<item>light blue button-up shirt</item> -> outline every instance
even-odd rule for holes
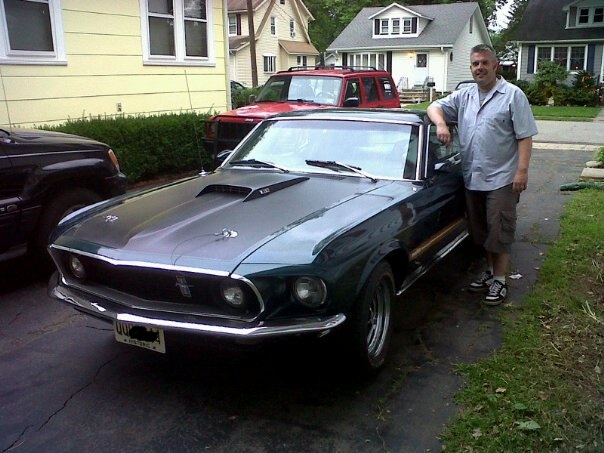
[[[481,107],[479,97],[479,90],[477,85],[456,91],[442,99],[435,101],[435,104],[441,107],[447,121],[458,121],[463,173],[466,188],[470,190],[491,191],[512,183],[518,166],[518,140],[533,136],[538,133],[535,121],[527,99],[521,89],[500,78],[486,97]]]

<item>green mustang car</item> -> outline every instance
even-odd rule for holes
[[[113,323],[116,340],[165,353],[169,339],[168,330],[242,341],[297,335],[340,335],[337,344],[365,370],[376,370],[384,364],[392,329],[392,304],[405,302],[401,293],[467,236],[459,147],[455,126],[451,125],[454,141],[448,148],[441,145],[425,113],[401,110],[333,109],[289,113],[264,120],[231,152],[217,170],[149,190],[118,197],[77,211],[63,220],[52,235],[49,250],[58,269],[49,286],[49,295],[91,315]]]

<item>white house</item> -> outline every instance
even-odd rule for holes
[[[348,66],[371,66],[388,70],[400,89],[425,86],[427,82],[433,82],[437,91],[451,91],[460,81],[471,78],[470,67],[470,49],[477,44],[492,44],[478,4],[474,2],[461,2],[446,4],[403,6],[397,3],[384,7],[370,7],[362,9],[346,28],[342,32],[327,48],[327,63]]]

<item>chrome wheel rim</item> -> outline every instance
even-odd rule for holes
[[[379,284],[374,291],[369,307],[368,315],[367,346],[368,358],[373,359],[379,357],[385,347],[390,321],[390,309],[392,294],[390,290],[390,284],[387,278],[382,278]]]

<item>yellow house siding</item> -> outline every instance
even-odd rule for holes
[[[2,83],[0,87],[0,127],[6,127],[10,121],[13,125],[26,127],[34,125],[60,123],[85,116],[128,114],[136,115],[186,111],[192,108],[200,112],[221,111],[227,108],[225,45],[222,0],[207,0],[212,7],[212,29],[214,64],[202,66],[176,65],[144,65],[139,0],[62,0],[63,26],[67,65],[0,64]],[[118,102],[123,112],[118,112]]]

